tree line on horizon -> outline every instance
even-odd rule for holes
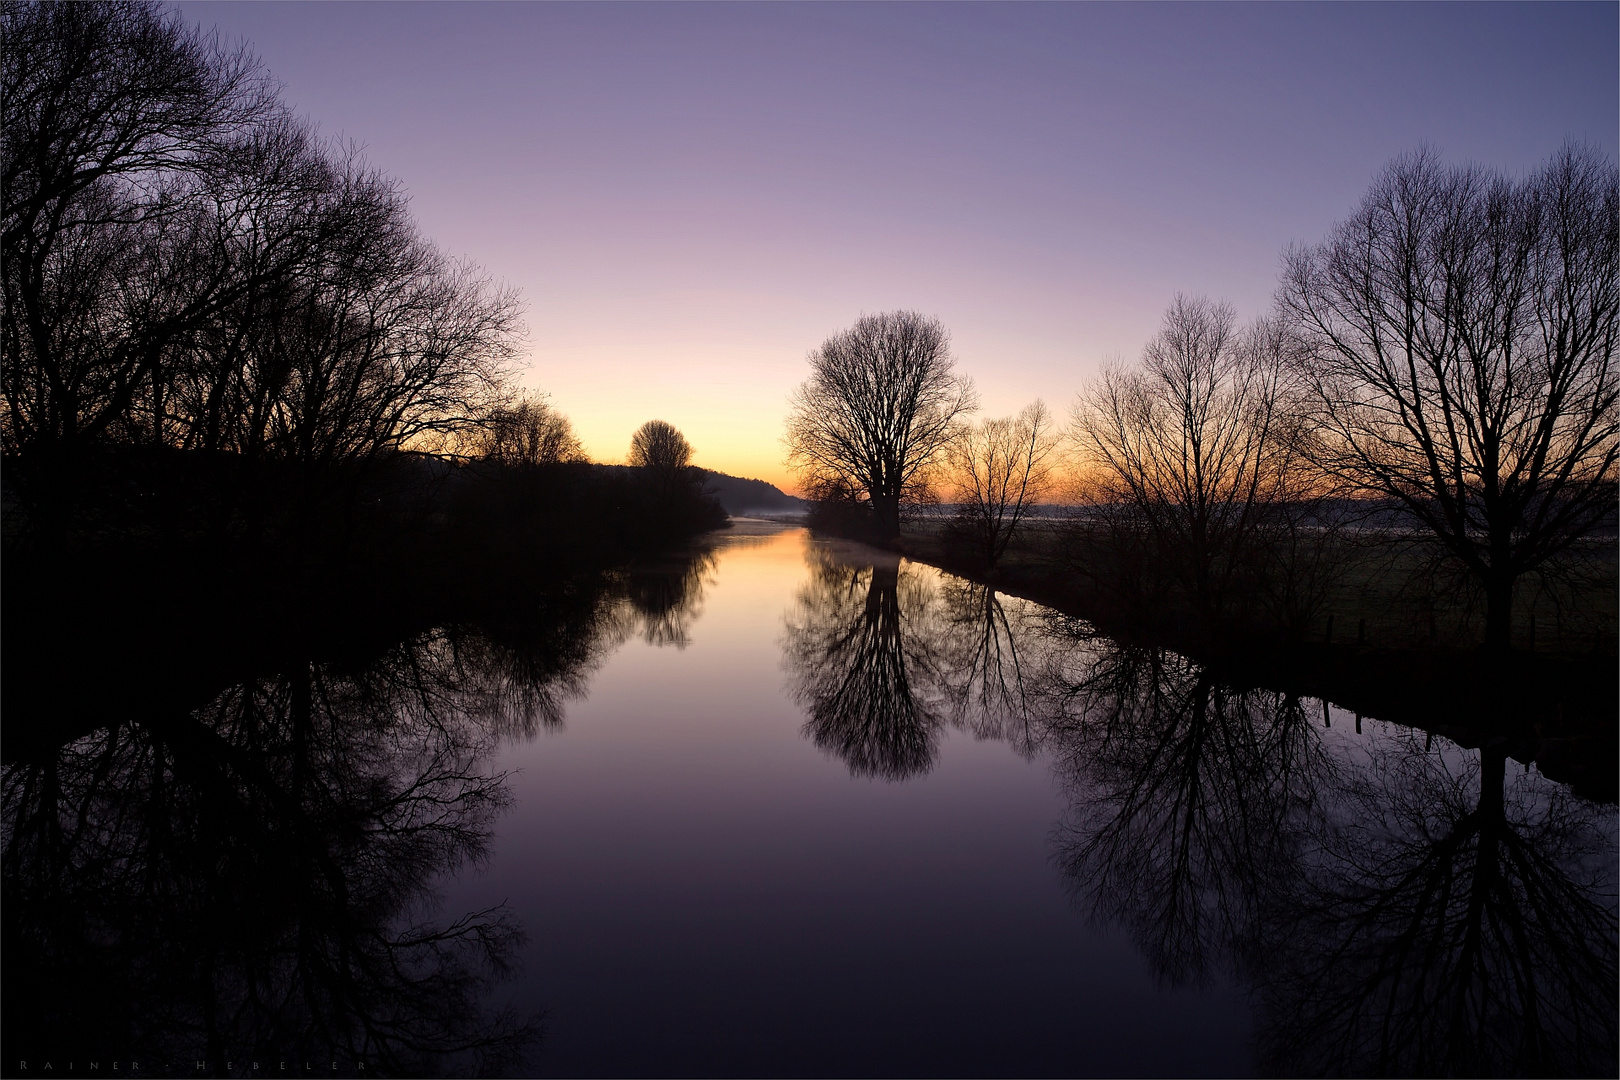
[[[367,164],[355,147],[319,138],[311,122],[295,117],[254,55],[145,0],[107,0],[87,4],[10,3],[0,10],[0,289],[5,299],[0,325],[0,433],[10,537],[26,534],[45,547],[110,532],[129,536],[182,530],[286,537],[315,520],[347,534],[359,510],[393,500],[406,488],[444,487],[445,470],[486,483],[475,501],[580,497],[587,488],[631,484],[625,477],[593,472],[569,420],[542,394],[519,391],[516,380],[522,333],[520,297],[469,262],[449,257],[419,232],[400,182]],[[642,482],[592,493],[592,500],[634,518],[680,517],[686,525],[714,522],[683,435],[661,420],[634,434],[630,459]],[[578,475],[547,485],[512,476],[539,467]],[[447,507],[417,498],[416,518],[443,517]],[[310,545],[331,547],[333,528],[322,528]]]
[[[1620,171],[1598,151],[1571,143],[1519,181],[1479,166],[1448,166],[1429,148],[1399,157],[1382,172],[1356,209],[1321,242],[1286,251],[1274,309],[1244,326],[1228,304],[1178,294],[1137,364],[1113,362],[1085,384],[1061,429],[1039,400],[1014,417],[969,423],[977,404],[971,381],[956,371],[944,325],[912,310],[865,315],[810,353],[811,375],[793,396],[784,439],[789,461],[823,520],[891,545],[900,542],[902,510],[955,491],[955,540],[986,571],[994,567],[1037,503],[1060,494],[1085,510],[1069,537],[1089,572],[1126,586],[1136,604],[1181,603],[1207,626],[1229,617],[1243,592],[1272,590],[1285,622],[1306,621],[1332,572],[1331,536],[1359,521],[1381,537],[1422,541],[1484,593],[1486,648],[1509,649],[1516,582],[1550,570],[1584,540],[1615,527],[1620,384],[1614,361],[1620,303]]]
[[[812,376],[795,392],[786,432],[790,463],[819,513],[893,545],[905,510],[954,490],[954,538],[984,568],[1001,561],[1035,504],[1059,491],[1087,507],[1087,534],[1074,550],[1151,602],[1167,592],[1211,621],[1260,580],[1304,619],[1320,586],[1325,505],[1372,507],[1428,542],[1485,597],[1487,642],[1507,647],[1515,582],[1546,570],[1615,518],[1618,179],[1613,161],[1573,144],[1521,180],[1479,167],[1449,167],[1428,149],[1395,160],[1326,240],[1287,252],[1274,310],[1244,327],[1229,305],[1178,295],[1137,364],[1114,363],[1084,386],[1064,426],[1038,401],[1016,416],[968,424],[978,399],[956,370],[943,324],[912,311],[864,316],[810,353]],[[293,116],[257,59],[148,2],[114,0],[79,5],[9,4],[0,13],[0,197],[0,399],[8,537],[22,524],[45,539],[107,532],[109,506],[131,512],[131,535],[198,521],[220,533],[262,530],[265,517],[326,521],[346,536],[358,510],[472,462],[479,477],[585,466],[569,421],[542,396],[516,391],[521,302],[471,264],[449,258],[416,231],[401,185]],[[631,440],[639,490],[598,492],[593,504],[642,520],[683,505],[683,529],[710,520],[683,435],[653,420]],[[533,503],[584,488],[501,481]],[[503,516],[487,505],[471,516],[484,528]]]

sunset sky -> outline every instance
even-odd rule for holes
[[[1324,235],[1392,157],[1428,142],[1446,157],[1523,173],[1571,138],[1617,154],[1617,5],[974,5],[183,3],[183,16],[253,45],[295,109],[402,181],[425,234],[519,289],[527,303],[528,385],[549,393],[598,461],[622,460],[634,428],[656,416],[680,427],[706,467],[791,486],[779,441],[788,392],[807,375],[806,352],[861,313],[909,307],[941,318],[991,417],[1041,397],[1062,415],[1085,378],[1110,356],[1135,357],[1177,290],[1230,300],[1246,318],[1267,308],[1283,249]]]

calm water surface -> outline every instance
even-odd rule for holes
[[[1327,728],[1320,703],[1217,688],[1178,657],[1127,652],[1028,602],[993,595],[930,568],[789,530],[725,537],[660,604],[624,605],[629,624],[554,726],[500,751],[515,806],[499,821],[487,868],[446,888],[447,910],[506,902],[529,933],[515,1003],[546,1014],[538,1067],[549,1074],[1238,1075],[1257,1071],[1446,1071],[1460,1063],[1583,1068],[1613,1059],[1615,816],[1498,757],[1483,770],[1506,791],[1498,808],[1482,807],[1479,753],[1344,715]],[[1525,1005],[1511,981],[1528,973],[1545,1016],[1494,1034],[1480,1028]]]
[[[298,660],[180,710],[145,704],[60,747],[5,766],[6,1057],[86,1047],[145,1054],[151,1074],[252,1056],[342,1059],[340,1072],[454,1074],[492,1068],[531,1075],[1615,1075],[1617,815],[1508,758],[1272,691],[1226,687],[1174,653],[1122,646],[1048,610],[856,545],[812,541],[804,530],[744,521],[695,549],[562,592],[504,624],[434,629],[354,664]]]
[[[778,1072],[808,1074],[1245,1073],[1251,1024],[1245,995],[1219,978],[1170,994],[1124,933],[1097,924],[1077,907],[1055,858],[1054,834],[1068,801],[1047,757],[974,726],[974,709],[952,710],[936,684],[944,642],[918,639],[941,630],[944,578],[925,566],[887,567],[896,596],[873,598],[872,551],[813,543],[797,530],[723,540],[673,627],[635,633],[589,678],[589,695],[569,703],[563,724],[501,753],[517,805],[500,823],[488,871],[449,890],[450,909],[506,900],[530,933],[519,1003],[547,1011],[540,1068],[555,1075]]]

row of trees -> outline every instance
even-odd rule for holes
[[[594,483],[615,489],[584,499],[652,519],[665,509],[695,523],[713,518],[688,470],[691,448],[672,426],[657,420],[637,434],[631,457],[644,484],[583,469],[584,449],[569,422],[543,395],[518,393],[514,376],[522,335],[520,298],[468,263],[449,258],[418,232],[400,183],[368,166],[353,148],[320,138],[280,100],[278,86],[244,47],[231,47],[151,2],[113,0],[82,4],[17,3],[0,6],[0,350],[0,449],[4,452],[9,534],[44,537],[47,549],[66,536],[248,535],[275,549],[329,550],[349,544],[362,508],[377,535],[399,535],[399,520],[443,520],[447,463],[480,462],[481,502],[552,499],[552,506],[504,515],[530,523],[580,512],[555,505],[564,489],[578,496]],[[576,466],[570,480],[515,476],[537,467]]]
[[[279,101],[274,84],[253,58],[147,4],[7,5],[0,76],[3,122],[4,411],[0,431],[7,455],[24,466],[74,457],[105,444],[229,452],[317,464],[374,457],[403,448],[443,446],[500,405],[518,341],[517,296],[435,249],[415,229],[399,184],[371,168],[353,150],[321,141]]]
[[[1392,162],[1354,213],[1322,242],[1288,252],[1274,312],[1243,327],[1230,306],[1178,295],[1137,365],[1111,364],[1082,390],[1065,434],[1081,498],[1121,545],[1157,562],[1183,600],[1208,619],[1220,615],[1236,583],[1273,555],[1287,564],[1269,568],[1286,579],[1302,538],[1321,533],[1325,500],[1399,514],[1399,532],[1434,543],[1485,593],[1487,647],[1508,649],[1514,584],[1614,520],[1620,428],[1614,352],[1620,311],[1620,172],[1594,151],[1569,145],[1537,172],[1517,181],[1478,167],[1449,167],[1426,149]],[[795,394],[786,435],[789,458],[811,496],[852,498],[869,504],[876,536],[891,544],[899,538],[899,504],[941,478],[956,489],[961,518],[986,566],[995,562],[1033,503],[1051,494],[1058,437],[1039,402],[1014,418],[969,426],[972,385],[955,373],[943,326],[912,311],[864,317],[811,353],[812,376]]]

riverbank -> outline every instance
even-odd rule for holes
[[[1620,754],[1620,697],[1613,640],[1588,632],[1586,650],[1550,651],[1545,635],[1538,650],[1518,649],[1504,661],[1468,644],[1391,644],[1366,632],[1369,621],[1378,628],[1402,625],[1402,613],[1376,609],[1378,593],[1358,604],[1348,587],[1335,596],[1341,611],[1314,636],[1290,636],[1266,627],[1227,625],[1210,631],[1150,613],[1111,610],[1061,549],[1061,525],[1038,521],[989,574],[951,544],[943,522],[913,524],[902,537],[904,556],[1087,621],[1115,640],[1170,649],[1209,666],[1224,682],[1241,687],[1265,687],[1329,702],[1357,718],[1377,718],[1441,735],[1467,747],[1504,744],[1513,759],[1531,763],[1588,798],[1613,803],[1620,795],[1615,763]]]
[[[337,470],[319,475],[262,472],[241,484],[239,462],[170,456],[111,459],[53,509],[67,508],[49,533],[22,511],[7,509],[4,543],[4,755],[7,762],[48,750],[129,713],[183,715],[231,684],[317,661],[362,665],[380,652],[432,626],[486,624],[520,638],[545,636],[592,616],[628,565],[725,524],[725,514],[695,486],[671,492],[640,483],[633,471],[577,464],[505,469],[405,457],[363,475]]]

